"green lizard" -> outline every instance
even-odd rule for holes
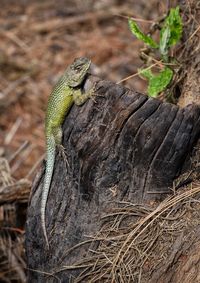
[[[62,138],[62,129],[61,127],[65,116],[69,111],[73,103],[80,105],[84,103],[92,94],[92,90],[85,93],[82,92],[81,86],[85,78],[90,67],[91,61],[85,57],[81,58],[75,59],[73,63],[67,68],[63,75],[57,83],[54,88],[49,98],[47,108],[45,120],[46,151],[46,168],[44,180],[44,185],[42,193],[41,204],[41,220],[42,228],[46,242],[48,248],[49,248],[49,244],[47,235],[45,219],[46,207],[49,192],[54,168],[55,155],[56,151],[56,146],[61,146]]]

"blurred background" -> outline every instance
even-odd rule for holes
[[[138,23],[144,31],[148,31],[153,23],[168,10],[168,1],[144,0],[137,1],[109,0],[98,0],[72,1],[68,0],[52,1],[1,0],[0,21],[0,158],[0,282],[26,282],[25,268],[26,264],[23,245],[24,239],[24,227],[28,197],[33,179],[41,167],[45,151],[44,126],[44,119],[47,100],[53,86],[66,68],[76,57],[85,56],[91,58],[95,65],[94,70],[96,75],[104,79],[117,82],[137,72],[137,68],[142,67],[142,62],[139,57],[139,51],[142,46],[141,42],[135,39],[129,30],[127,22],[127,15],[138,19]],[[140,92],[145,92],[145,82],[136,76],[122,83]]]

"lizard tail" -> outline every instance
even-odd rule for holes
[[[46,228],[45,218],[47,201],[50,188],[50,186],[52,178],[54,166],[55,156],[56,146],[55,141],[53,136],[47,138],[46,163],[46,168],[44,180],[44,184],[42,193],[41,202],[41,222],[42,228],[47,246],[49,250],[49,245]]]

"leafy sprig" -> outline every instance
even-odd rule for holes
[[[162,68],[155,75],[149,67],[148,65],[147,68],[140,69],[139,72],[140,75],[148,80],[148,87],[147,91],[149,96],[153,97],[157,97],[161,93],[168,87],[173,78],[173,69],[168,65],[175,59],[169,57],[172,46],[176,45],[180,41],[182,34],[182,25],[183,27],[182,21],[178,5],[176,8],[171,8],[168,15],[163,22],[161,26],[159,37],[159,42],[157,42],[149,35],[144,34],[139,27],[135,21],[129,18],[128,22],[130,30],[138,39],[143,41],[145,45],[147,45],[151,50],[153,54],[152,59],[155,57],[158,52],[160,61]]]

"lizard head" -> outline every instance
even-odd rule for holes
[[[89,69],[91,64],[91,60],[88,60],[90,59],[84,57],[80,57],[80,58],[75,59],[73,63],[68,67],[65,73],[67,77],[67,82],[70,87],[76,87],[80,85],[83,81],[84,80]]]

